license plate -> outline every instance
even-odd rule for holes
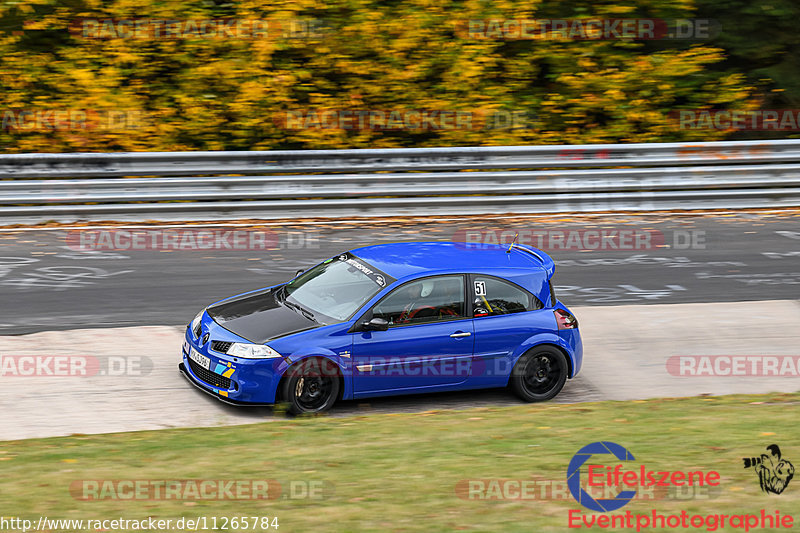
[[[182,353],[187,354],[189,353],[190,347],[188,340],[184,340],[183,343],[182,349]]]
[[[210,359],[196,351],[195,349],[191,349],[189,357],[195,362],[199,365],[207,370],[211,369],[210,368]]]

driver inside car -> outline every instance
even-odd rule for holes
[[[420,301],[422,297],[423,287],[423,283],[411,283],[405,290],[406,298],[408,299],[408,303],[398,317],[395,323],[409,323],[421,305]]]

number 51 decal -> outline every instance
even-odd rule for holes
[[[485,296],[486,294],[486,289],[485,282],[483,281],[475,281],[474,283],[474,287],[475,295],[480,296]]]

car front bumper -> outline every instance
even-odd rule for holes
[[[209,387],[209,385],[195,378],[185,366],[182,361],[178,366],[179,370],[186,379],[194,386],[198,389],[224,403],[237,406],[267,406],[274,405],[271,403],[266,403],[244,402],[235,400],[228,397],[222,396],[212,390],[214,389]]]
[[[235,357],[211,349],[213,341],[234,342],[245,342],[215,323],[208,315],[204,314],[202,321],[202,334],[196,338],[190,328],[186,328],[179,369],[192,384],[220,400],[233,405],[267,405],[275,402],[277,388],[280,376],[276,369],[283,362],[283,358],[254,360]],[[199,355],[192,359],[189,355],[194,352]],[[205,343],[201,340],[208,335]]]

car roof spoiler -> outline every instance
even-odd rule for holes
[[[510,253],[512,249],[517,249],[537,259],[541,264],[543,269],[546,271],[548,280],[555,274],[555,264],[550,256],[540,250],[532,248],[513,242],[508,248],[507,253]]]

